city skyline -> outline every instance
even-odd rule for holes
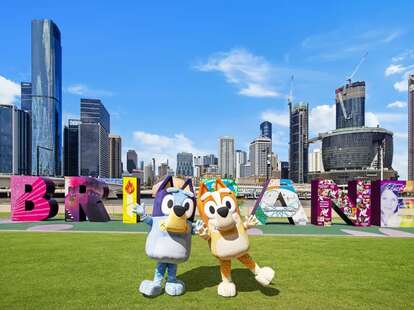
[[[69,118],[80,119],[77,103],[83,96],[103,99],[112,117],[113,133],[123,137],[123,162],[127,149],[134,148],[147,164],[154,156],[159,163],[169,160],[170,166],[175,167],[176,154],[182,151],[200,155],[217,152],[217,138],[227,135],[235,137],[235,148],[247,150],[250,142],[256,136],[257,126],[261,121],[270,120],[273,125],[273,149],[282,161],[287,159],[288,139],[288,111],[286,97],[289,92],[289,75],[295,75],[293,94],[295,99],[309,102],[310,138],[320,131],[334,129],[335,88],[341,87],[364,53],[368,51],[369,55],[353,80],[366,80],[367,97],[365,118],[368,126],[373,126],[379,121],[381,126],[394,132],[395,153],[393,165],[403,179],[407,174],[407,81],[406,77],[414,61],[408,14],[410,3],[406,12],[385,6],[374,11],[370,4],[354,4],[355,12],[342,13],[344,4],[322,4],[326,16],[320,17],[312,31],[302,30],[294,25],[298,18],[288,17],[283,23],[277,18],[293,8],[286,3],[275,5],[265,4],[252,12],[242,3],[236,16],[218,16],[218,25],[211,25],[211,20],[201,13],[201,7],[192,7],[191,11],[198,19],[190,18],[170,27],[154,27],[156,22],[172,13],[179,16],[183,13],[167,4],[152,21],[143,17],[141,12],[153,12],[153,6],[131,5],[130,12],[122,11],[117,18],[109,8],[102,7],[98,14],[101,20],[110,19],[111,23],[101,25],[103,29],[91,24],[80,25],[69,17],[74,9],[66,3],[59,7],[28,10],[11,19],[7,11],[15,9],[12,4],[2,13],[2,25],[13,25],[12,29],[2,26],[4,42],[13,42],[7,49],[3,49],[0,64],[0,85],[10,85],[11,93],[2,88],[1,101],[19,101],[17,97],[20,92],[20,81],[30,81],[30,21],[40,16],[52,19],[62,32],[63,66],[63,125]],[[300,16],[303,23],[314,21],[314,14],[305,3],[301,8],[295,7],[296,17]],[[141,17],[141,22],[130,21],[124,26],[115,26],[118,19],[128,19],[131,13]],[[369,20],[384,19],[383,27],[372,27],[369,22],[360,22],[361,13]],[[248,17],[261,22],[250,25],[252,31],[248,32],[241,19]],[[206,109],[206,113],[181,113],[194,108],[195,102]],[[209,113],[214,114],[216,126],[209,128]],[[226,21],[228,17],[241,31],[236,33]],[[294,28],[289,37],[277,29]],[[385,17],[391,13],[398,17],[393,22]],[[220,38],[213,37],[214,29],[223,34]],[[196,35],[200,46],[191,46]],[[134,36],[139,43],[123,40]],[[243,123],[243,131],[236,125],[237,121]],[[224,6],[222,12],[229,12],[232,8]],[[157,122],[151,121],[149,115],[157,117]],[[242,74],[241,68],[246,69],[248,74]],[[187,128],[177,125],[185,122]],[[187,33],[189,23],[193,29]],[[169,42],[161,42],[170,36]],[[14,91],[15,85],[19,85],[18,91]],[[101,32],[109,35],[95,35]],[[209,31],[203,29],[208,24]]]

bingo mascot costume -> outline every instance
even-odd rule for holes
[[[162,283],[164,279],[165,272],[167,272],[167,280],[165,284],[165,291],[169,296],[182,295],[185,291],[185,287],[184,283],[176,278],[177,268],[177,264],[184,262],[189,258],[191,247],[192,224],[195,214],[195,196],[191,179],[188,179],[180,189],[173,186],[173,179],[170,175],[161,184],[156,194],[153,207],[152,216],[145,216],[143,206],[137,205],[136,212],[141,215],[143,220],[150,228],[147,238],[145,250],[147,255],[151,258],[157,261],[154,278],[153,280],[144,280],[139,287],[139,291],[146,296],[156,296],[162,294]],[[185,190],[188,186],[189,190]]]
[[[210,192],[207,187],[203,182],[200,185],[197,201],[197,206],[200,214],[204,222],[204,226],[197,225],[198,229],[197,233],[204,239],[208,240],[210,249],[213,255],[219,258],[222,281],[218,287],[218,294],[225,297],[231,297],[236,295],[236,287],[231,278],[231,259],[236,258],[255,274],[255,278],[261,285],[266,286],[270,284],[275,274],[274,270],[269,267],[261,267],[252,259],[248,253],[249,247],[249,241],[246,229],[257,224],[257,220],[252,214],[244,223],[242,221],[235,194],[223,183],[221,179],[217,179],[215,185],[215,191]]]

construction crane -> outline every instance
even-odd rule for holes
[[[368,54],[368,52],[366,52],[362,57],[352,73],[351,74],[346,80],[348,83],[349,84],[351,84],[351,81],[355,74],[359,71],[360,67],[364,61],[365,61]]]
[[[362,57],[359,62],[356,66],[351,74],[346,80],[346,82],[347,82],[343,88],[343,89],[342,93],[340,92],[337,93],[340,103],[342,111],[343,114],[345,119],[347,120],[351,119],[351,115],[347,115],[347,114],[343,100],[342,94],[343,93],[346,94],[346,90],[352,82],[352,79],[357,72],[359,71],[360,67],[365,60],[368,54],[368,52],[366,52]]]

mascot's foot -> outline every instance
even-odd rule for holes
[[[275,274],[274,270],[269,267],[262,267],[264,268],[260,268],[258,272],[256,274],[256,278],[255,276],[256,281],[260,283],[261,285],[266,286],[270,284],[273,279],[275,275]]]
[[[232,297],[236,295],[236,287],[234,283],[232,282],[221,282],[218,287],[218,295],[225,297]]]
[[[139,288],[139,292],[146,296],[150,296],[152,297],[160,295],[162,291],[162,287],[159,284],[149,280],[146,280],[142,281]]]
[[[183,282],[179,280],[176,280],[176,282],[166,282],[165,288],[165,292],[169,295],[174,296],[182,295],[185,291],[185,286]]]

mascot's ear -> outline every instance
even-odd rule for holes
[[[210,191],[208,189],[204,182],[201,182],[199,187],[198,196],[200,198],[206,193]]]
[[[157,193],[168,187],[172,187],[174,186],[173,183],[173,177],[171,176],[167,176],[163,181],[161,185],[159,187]],[[171,186],[168,186],[169,185]]]
[[[215,190],[217,191],[224,188],[228,188],[227,187],[224,183],[219,177],[216,181],[215,186]]]
[[[192,179],[190,178],[188,178],[185,182],[181,188],[183,190],[187,187],[189,187],[190,191],[194,194],[194,190],[192,182]]]

